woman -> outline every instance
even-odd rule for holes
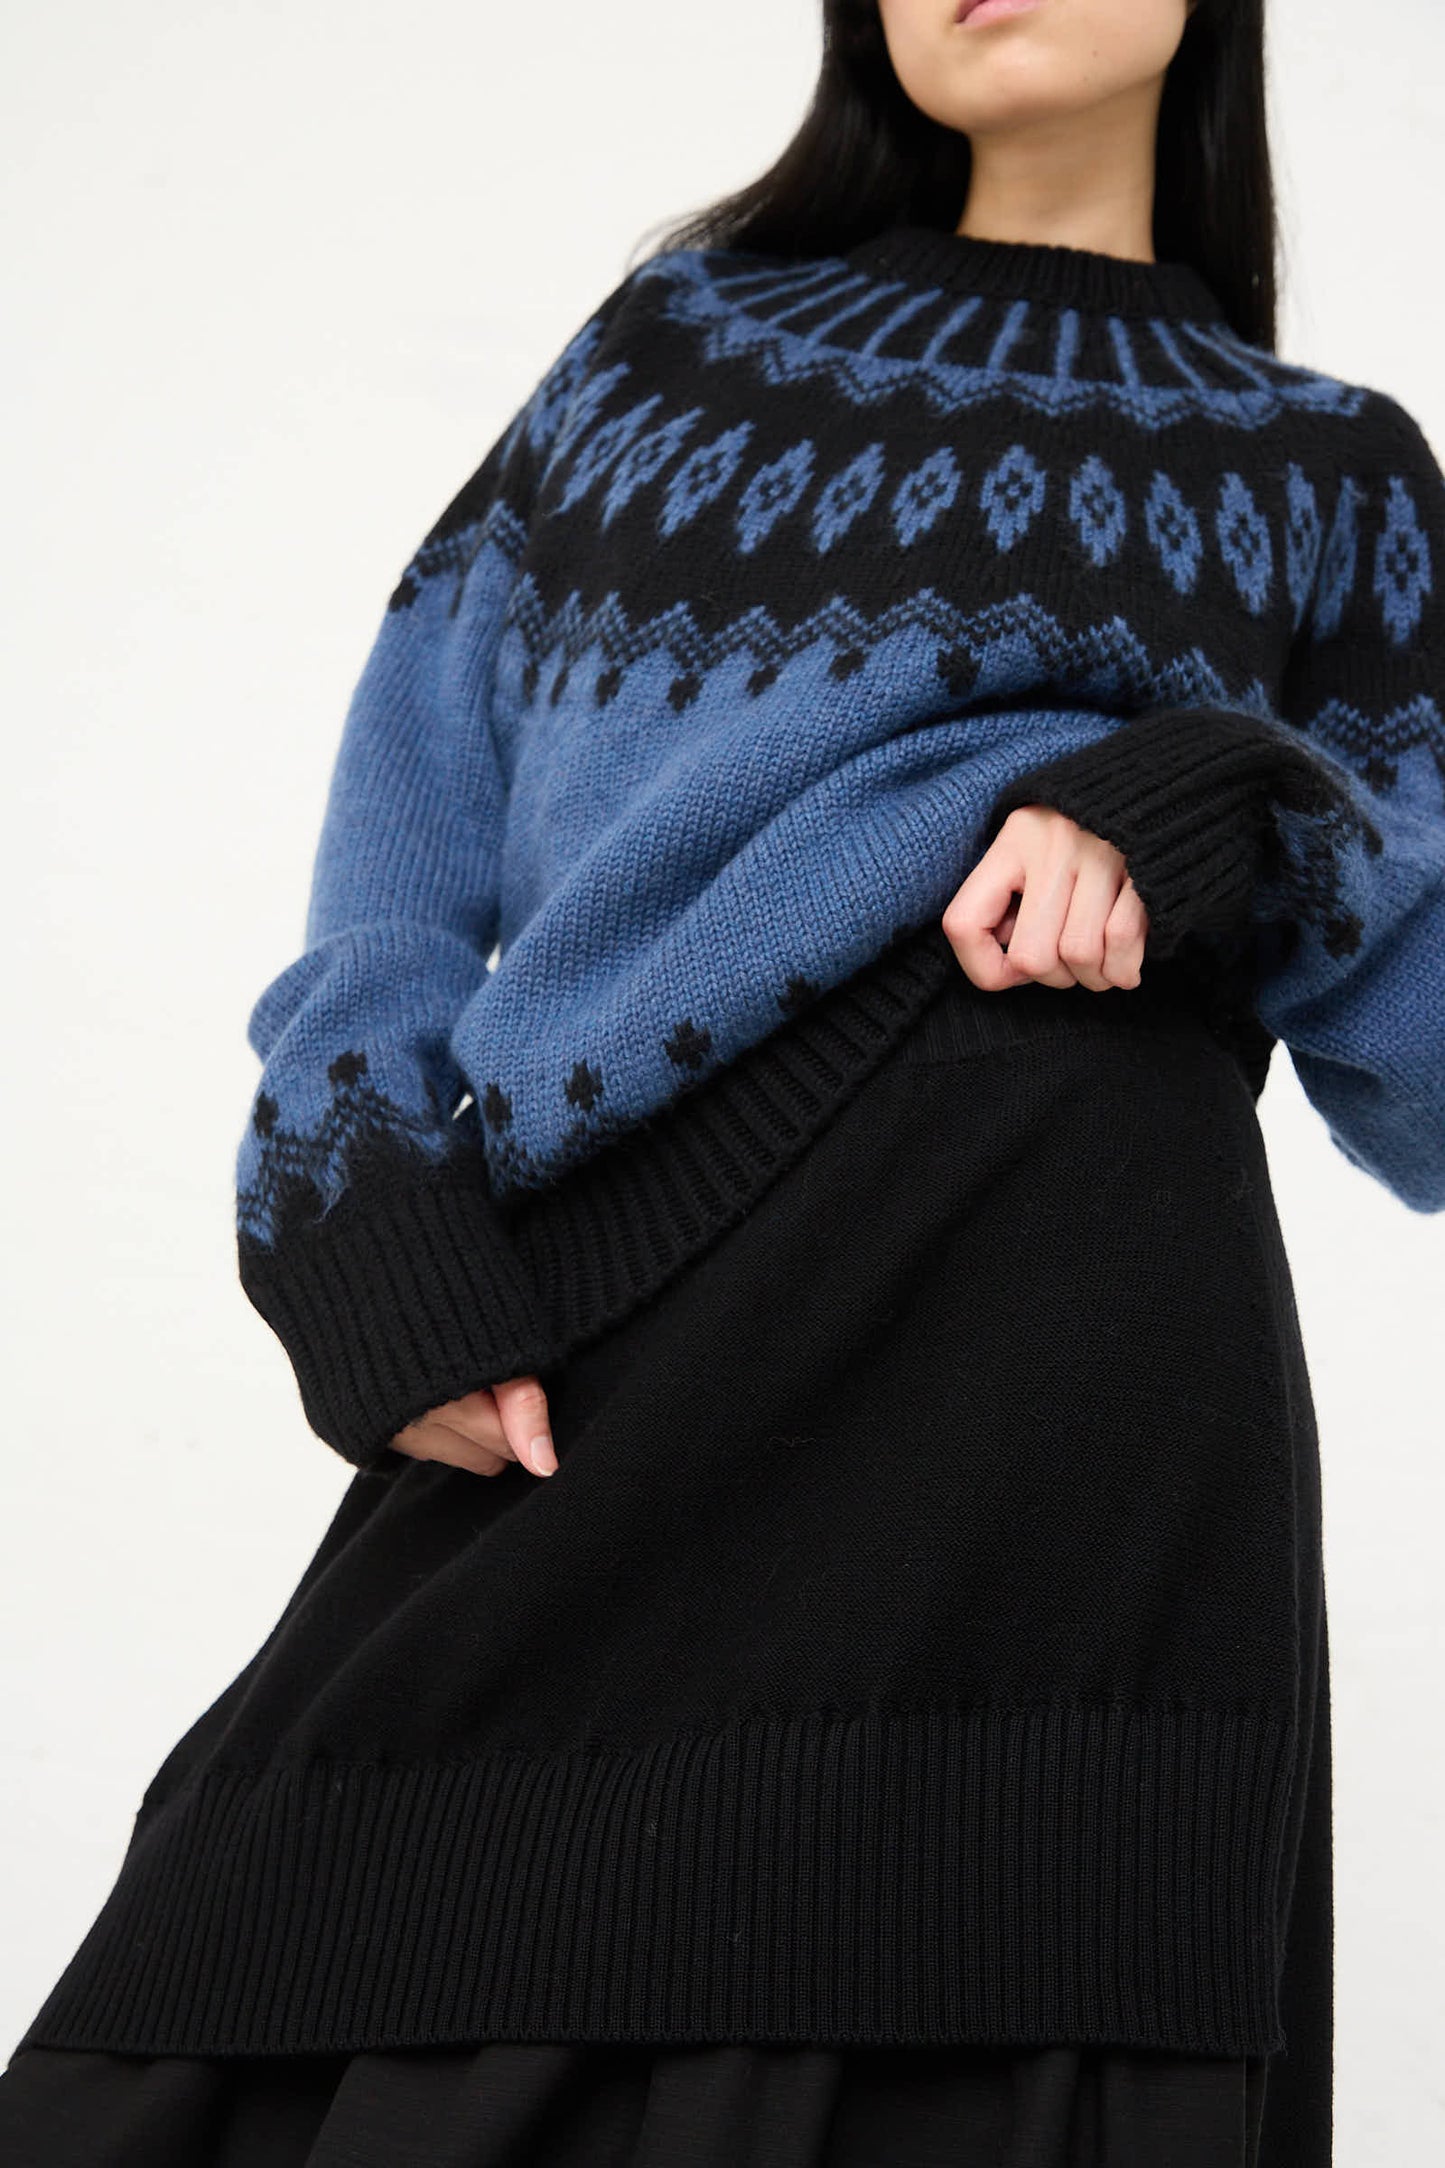
[[[155,1773],[115,1888],[0,2082],[7,2160],[65,2163],[935,2163],[1221,2168],[1330,2158],[1329,1694],[1315,1422],[1255,1105],[1279,1039],[1342,1151],[1414,1210],[1445,1208],[1445,846],[1438,695],[1445,476],[1397,402],[1276,357],[1260,0],[830,0],[817,100],[774,170],[635,267],[593,312],[405,566],[347,716],[314,875],[306,949],[259,997],[249,1031],[263,1067],[237,1167],[239,1273],[294,1363],[309,1422],[357,1472],[274,1631]]]

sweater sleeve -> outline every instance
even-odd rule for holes
[[[1016,779],[991,807],[989,836],[1017,804],[1051,804],[1119,847],[1150,917],[1147,956],[1170,956],[1191,936],[1227,935],[1253,944],[1256,1015],[1287,1048],[1300,1083],[1343,1154],[1417,1211],[1445,1210],[1445,745],[1439,702],[1445,653],[1445,477],[1418,423],[1387,394],[1369,391],[1359,421],[1360,471],[1337,474],[1326,517],[1299,521],[1321,541],[1307,576],[1293,575],[1297,618],[1276,715],[1202,705],[1151,712]]]
[[[1324,808],[1282,806],[1273,814],[1278,846],[1270,855],[1253,912],[1267,940],[1255,1007],[1263,1024],[1287,1045],[1299,1081],[1342,1153],[1417,1212],[1445,1210],[1445,734],[1439,702],[1445,681],[1445,476],[1418,422],[1388,394],[1372,392],[1361,418],[1370,455],[1363,475],[1340,475],[1310,606],[1296,635],[1284,692],[1284,714],[1337,786]]]
[[[389,1441],[411,1418],[462,1393],[537,1368],[544,1353],[541,1315],[490,1193],[478,1111],[449,1048],[453,1020],[486,978],[499,926],[499,867],[508,789],[489,714],[492,676],[530,518],[547,465],[574,426],[589,364],[625,279],[575,334],[416,548],[389,598],[344,719],[311,876],[303,949],[258,995],[246,1031],[262,1066],[236,1160],[236,1243],[241,1286],[287,1350],[310,1427],[356,1468],[391,1476],[408,1464]]]

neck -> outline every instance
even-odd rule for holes
[[[978,131],[971,136],[971,175],[967,201],[956,232],[977,238],[1063,245],[1146,262],[1154,261],[1152,230],[1155,179],[1154,146],[1162,78],[1072,113],[1000,132]]]

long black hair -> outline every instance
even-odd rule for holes
[[[791,256],[836,253],[897,220],[957,230],[971,179],[971,146],[966,133],[935,121],[914,104],[899,82],[887,46],[876,0],[823,0],[823,54],[811,104],[795,136],[768,170],[741,189],[669,225],[658,247],[737,247]],[[1153,235],[1155,257],[1188,261],[1206,278],[1239,336],[1275,351],[1278,229],[1266,116],[1264,0],[1196,0],[1164,79],[1157,135]]]

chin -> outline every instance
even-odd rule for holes
[[[931,66],[911,69],[907,89],[914,102],[939,123],[964,131],[998,131],[1076,112],[1115,86],[1091,83],[1075,57],[1060,48],[1059,39],[1016,33],[1041,21],[1047,10],[1015,19],[1008,37],[977,37],[974,49],[967,49],[964,35],[942,42]]]
[[[940,73],[927,99],[916,99],[924,111],[941,124],[969,134],[1001,133],[1076,113],[1084,103],[1076,76],[1054,67],[1044,55],[1008,54],[981,66],[974,62],[962,69],[955,63]]]

